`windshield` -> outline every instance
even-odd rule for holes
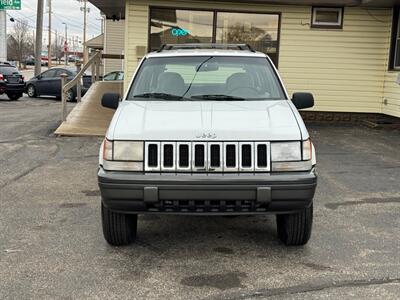
[[[13,73],[19,74],[18,68],[17,70],[15,67],[9,66],[0,66],[0,74],[5,75],[10,75],[15,74]]]
[[[127,96],[127,100],[170,100],[193,101],[197,100],[208,101],[229,101],[272,100],[285,99],[284,92],[272,67],[268,60],[264,58],[207,56],[197,57],[172,57],[150,58],[144,61]]]

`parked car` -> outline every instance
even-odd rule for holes
[[[100,150],[98,180],[101,193],[102,221],[104,237],[110,245],[125,245],[133,242],[137,234],[137,214],[233,215],[276,214],[278,237],[287,245],[305,245],[311,236],[313,216],[313,199],[317,183],[315,150],[303,121],[297,109],[312,107],[315,102],[311,93],[296,93],[290,98],[277,71],[269,57],[262,53],[256,52],[246,45],[213,45],[168,45],[156,52],[147,54],[139,66],[136,74],[121,102],[118,94],[105,94],[102,99],[102,106],[116,110]]]
[[[0,63],[0,95],[5,93],[10,100],[17,100],[24,95],[23,94],[25,87],[25,83],[23,75],[18,71],[18,69],[8,63]]]
[[[69,55],[68,58],[68,62],[80,62],[81,60],[81,58],[79,56],[75,55]]]
[[[122,71],[112,71],[114,72],[107,73],[107,74],[103,76],[103,81],[123,81],[124,79],[124,72]]]
[[[67,80],[72,80],[77,74],[76,69],[72,68],[67,68],[55,67],[43,72],[42,73],[26,82],[26,92],[30,98],[44,96],[54,96],[61,99],[61,74],[65,73],[68,75]],[[84,95],[91,85],[91,76],[88,74],[84,74],[82,82],[82,95]],[[68,91],[67,96],[67,101],[74,101],[76,98],[77,92],[76,87]]]
[[[31,56],[30,56],[25,60],[25,64],[28,65],[33,65],[31,66],[35,65],[35,57]]]

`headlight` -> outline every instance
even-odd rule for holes
[[[143,161],[143,153],[144,149],[143,142],[138,142],[118,141],[114,141],[113,158],[113,160],[120,161]]]
[[[312,169],[312,144],[310,139],[300,142],[281,142],[271,143],[271,163],[273,172],[279,172],[302,171],[308,171]]]
[[[143,142],[117,141],[110,141],[105,138],[103,145],[103,169],[111,171],[143,171],[143,156],[144,146]]]
[[[279,142],[275,143],[271,143],[271,157],[273,162],[281,162],[296,161],[300,161],[301,159],[301,153],[300,142]]]

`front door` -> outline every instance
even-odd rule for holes
[[[37,80],[36,86],[37,92],[40,95],[53,95],[51,91],[52,90],[51,86],[51,82],[54,78],[56,71],[56,69],[52,69],[42,73],[40,77]]]

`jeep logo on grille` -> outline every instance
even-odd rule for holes
[[[216,139],[217,137],[218,136],[214,133],[203,133],[195,136],[197,137],[195,138],[208,139]]]

